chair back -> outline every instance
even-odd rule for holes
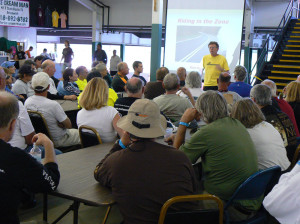
[[[90,147],[96,145],[102,144],[102,141],[100,136],[96,129],[93,128],[89,126],[83,125],[79,127],[79,134],[82,148]],[[88,130],[92,132],[90,132],[84,131],[82,130]]]
[[[257,172],[252,175],[240,185],[233,195],[226,204],[225,206],[225,210],[231,205],[232,201],[237,200],[247,200],[256,199],[265,193],[267,187],[270,187],[269,183],[270,185],[271,180],[281,172],[281,168],[279,166],[275,166],[264,170],[261,170]]]
[[[290,169],[292,169],[300,158],[300,154],[299,156],[300,150],[300,143],[295,151],[294,156],[292,162],[290,166]]]
[[[49,137],[50,140],[53,141],[52,137],[49,130],[47,123],[45,119],[41,113],[37,111],[32,111],[28,110],[28,113],[32,124],[34,128],[36,133],[42,133]]]
[[[223,202],[216,196],[208,194],[202,195],[195,195],[177,196],[170,199],[164,204],[161,210],[159,218],[158,224],[180,224],[185,223],[194,224],[198,223],[205,224],[212,224],[216,223],[223,224]],[[215,201],[218,205],[219,210],[213,209],[209,209],[189,210],[185,210],[173,212],[167,212],[168,208],[172,205],[176,203],[183,202],[200,201],[201,200],[211,200]]]

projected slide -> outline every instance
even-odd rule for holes
[[[166,31],[165,54],[165,66],[169,68],[172,71],[176,71],[178,67],[184,67],[189,71],[195,70],[202,71],[202,60],[203,56],[209,54],[208,45],[209,41],[217,41],[220,46],[218,53],[225,56],[228,62],[231,72],[233,72],[234,67],[239,63],[244,4],[244,1],[238,0],[222,0],[224,1],[214,0],[207,1],[201,0],[187,0],[183,1],[175,0],[169,0],[168,2]]]

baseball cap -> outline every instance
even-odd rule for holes
[[[2,67],[7,68],[11,67],[15,65],[15,61],[6,61],[2,63],[1,66]]]
[[[33,76],[31,85],[34,90],[39,92],[43,92],[49,85],[49,75],[47,73],[43,72],[39,72],[34,75]]]

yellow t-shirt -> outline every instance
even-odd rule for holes
[[[87,80],[86,79],[82,80],[78,79],[78,80],[74,82],[78,85],[79,91],[80,89],[81,93],[87,84]]]
[[[107,106],[111,106],[114,107],[114,104],[117,99],[118,99],[118,95],[117,94],[113,89],[109,88],[108,99]],[[82,93],[79,93],[81,94],[77,97],[78,101],[78,108],[82,108],[81,107],[79,104],[80,98]]]
[[[57,11],[53,11],[52,14],[52,23],[53,27],[58,27],[58,25],[59,15]]]
[[[222,68],[227,71],[229,70],[228,64],[226,58],[222,55],[218,55],[214,57],[210,55],[205,55],[203,58],[203,67],[205,70],[204,82],[204,86],[217,86],[217,78],[218,80],[220,73],[221,75],[221,71],[216,68],[216,66],[218,63],[221,67]]]

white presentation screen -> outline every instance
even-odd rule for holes
[[[209,41],[217,41],[220,45],[218,53],[226,57],[231,73],[233,72],[234,68],[239,62],[244,9],[244,0],[168,0],[165,47],[165,57],[164,64],[170,71],[176,71],[178,67],[185,67],[189,71],[202,71],[202,60],[203,56],[209,54],[208,45]]]

